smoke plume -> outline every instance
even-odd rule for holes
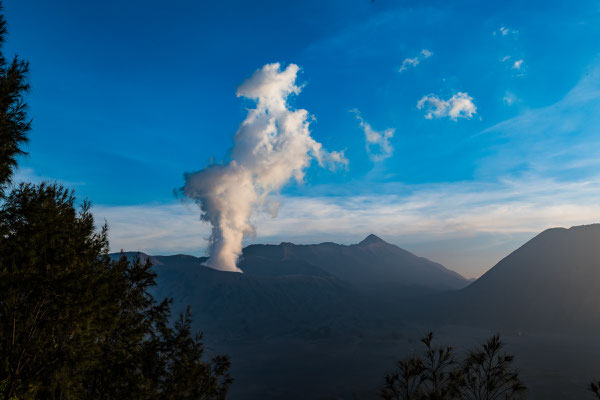
[[[240,125],[234,137],[234,145],[228,163],[220,165],[211,165],[197,172],[185,174],[185,185],[182,189],[183,194],[197,203],[201,210],[201,219],[210,222],[212,229],[209,246],[210,257],[206,265],[216,269],[242,272],[235,264],[242,250],[242,241],[245,236],[254,234],[255,230],[250,221],[251,213],[259,207],[267,207],[276,215],[277,204],[267,198],[271,194],[276,193],[290,180],[303,182],[304,172],[314,157],[321,166],[334,168],[338,165],[346,166],[348,162],[342,152],[328,152],[310,136],[309,126],[311,117],[305,109],[292,110],[287,103],[288,96],[300,93],[301,87],[295,84],[299,66],[292,64],[282,71],[278,62],[260,68],[237,89],[237,96],[255,100],[256,107],[248,110],[248,115]]]

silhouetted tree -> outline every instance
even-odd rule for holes
[[[410,357],[397,363],[397,369],[392,373],[385,376],[385,384],[381,391],[381,397],[386,400],[417,400],[421,395],[421,391],[424,380],[424,368],[422,359],[417,357]]]
[[[453,357],[452,348],[448,346],[444,347],[437,347],[433,345],[433,333],[429,332],[421,341],[425,344],[426,348],[424,360],[424,377],[425,387],[424,391],[426,399],[433,400],[441,400],[452,399],[456,391],[456,382],[457,376],[456,372],[452,370],[456,363]]]
[[[224,356],[215,356],[210,363],[202,361],[204,349],[201,334],[191,337],[191,323],[189,307],[185,314],[181,315],[170,334],[164,337],[165,349],[165,378],[161,383],[159,398],[171,400],[188,399],[224,399],[231,380],[227,372],[230,365],[229,359]],[[152,360],[152,352],[149,356]]]
[[[70,192],[57,185],[40,185],[22,184],[7,196],[0,210],[0,353],[1,357],[0,384],[5,400],[15,394],[19,397],[53,398],[55,393],[73,393],[83,383],[74,381],[71,366],[94,351],[95,331],[101,329],[97,315],[103,315],[103,293],[108,265],[106,227],[96,234],[88,203],[84,204],[79,214],[73,206],[74,198]]]
[[[4,17],[0,14],[0,196],[10,180],[17,163],[16,157],[25,154],[21,146],[27,141],[27,134],[31,126],[27,113],[27,105],[24,100],[24,96],[30,87],[27,80],[29,68],[28,62],[21,60],[16,56],[9,62],[1,51],[6,39],[7,31],[7,24]],[[0,13],[2,10],[2,5],[0,1]]]
[[[397,370],[390,374],[386,375],[384,385],[381,391],[381,397],[385,399],[406,400],[444,400],[504,400],[519,399],[526,389],[518,377],[518,373],[512,366],[513,356],[500,353],[503,346],[499,336],[495,335],[480,347],[470,352],[462,363],[457,363],[453,357],[453,351],[451,347],[437,347],[433,345],[433,333],[428,333],[421,341],[426,347],[424,357],[409,357],[397,363]]]
[[[498,335],[494,335],[485,343],[479,348],[470,352],[464,362],[461,374],[461,380],[460,385],[462,393],[461,398],[467,400],[499,400],[520,399],[527,389],[520,380],[518,375],[518,371],[512,366],[514,360],[514,356],[502,353],[503,345]]]
[[[228,358],[220,356],[204,362],[201,336],[191,336],[189,310],[172,327],[169,321],[169,299],[157,303],[149,292],[156,278],[149,261],[143,263],[138,259],[130,262],[124,257],[117,261],[110,261],[108,254],[107,227],[96,232],[89,203],[85,202],[78,213],[75,207],[73,193],[57,184],[21,184],[8,195],[0,208],[0,393],[4,399],[18,398],[105,399],[223,399],[231,382],[227,373],[229,365]]]
[[[592,382],[590,385],[590,389],[595,395],[599,400],[600,398],[600,381],[596,381],[598,382]]]
[[[433,333],[429,332],[420,340],[425,346],[425,351],[423,357],[411,357],[398,362],[397,370],[385,377],[385,383],[381,393],[381,398],[404,400],[421,399],[440,400],[453,399],[457,391],[456,386],[459,376],[455,370],[456,362],[454,361],[451,347],[438,347],[433,344]]]

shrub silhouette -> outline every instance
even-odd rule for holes
[[[503,345],[500,339],[499,335],[495,335],[477,349],[471,351],[465,359],[461,370],[459,374],[460,380],[459,385],[461,389],[461,399],[470,400],[484,400],[519,399],[527,388],[523,385],[518,376],[518,372],[511,366],[515,356],[501,353]]]
[[[433,334],[429,333],[420,340],[426,346],[423,356],[410,356],[398,362],[395,371],[385,376],[385,382],[381,392],[381,398],[389,400],[499,400],[520,399],[526,390],[513,366],[514,357],[501,352],[503,345],[498,335],[492,336],[488,341],[477,348],[470,351],[462,362],[455,361],[452,347],[441,347],[433,345]]]

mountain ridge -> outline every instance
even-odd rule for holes
[[[600,330],[600,223],[562,228],[551,228],[543,231],[505,257],[473,283],[447,297],[443,312],[455,319],[479,325],[541,330],[556,330],[567,331],[577,329]]]
[[[137,252],[122,253],[129,258],[139,257],[143,260],[148,259],[154,263],[157,277],[153,293],[157,298],[174,297],[174,312],[182,311],[189,303],[195,316],[194,323],[206,330],[229,334],[233,332],[256,335],[309,330],[316,326],[338,327],[341,332],[357,321],[373,318],[399,299],[410,299],[430,293],[464,287],[469,281],[438,264],[413,254],[372,235],[358,244],[344,245],[328,242],[312,245],[298,245],[284,242],[279,245],[252,245],[245,247],[238,266],[245,272],[238,273],[215,270],[203,265],[208,258],[183,255],[155,256]],[[121,257],[121,253],[112,253],[113,259]],[[402,307],[409,307],[411,303],[405,300]],[[400,314],[400,307],[395,307]]]
[[[239,266],[245,273],[253,274],[259,269],[258,262],[276,263],[283,260],[309,263],[315,268],[360,287],[370,287],[386,284],[413,286],[435,287],[441,289],[455,289],[464,287],[470,282],[456,272],[449,269],[440,264],[415,255],[395,245],[386,242],[374,234],[370,234],[363,240],[356,244],[344,245],[331,242],[298,245],[288,242],[283,242],[278,245],[262,244],[250,245],[244,248]]]

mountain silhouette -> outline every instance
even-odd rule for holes
[[[600,328],[600,224],[576,226],[569,229],[555,228],[544,231],[507,256],[480,278],[463,290],[448,295],[445,301],[444,314],[451,315],[454,321],[464,321],[490,327],[533,329],[549,331],[571,331],[576,329],[587,330]]]
[[[285,242],[278,245],[252,245],[245,248],[239,266],[248,275],[272,276],[283,274],[305,274],[335,277],[361,290],[379,289],[384,286],[399,288],[403,286],[431,288],[439,290],[461,289],[470,283],[463,277],[439,264],[413,254],[387,242],[372,234],[359,243],[352,245],[342,245],[330,242],[311,245],[297,245]]]
[[[208,350],[231,355],[237,384],[232,389],[232,397],[269,399],[326,398],[324,394],[339,392],[341,398],[349,398],[363,389],[378,387],[388,367],[402,354],[412,354],[423,331],[432,330],[462,350],[472,345],[474,338],[484,338],[491,332],[499,332],[507,338],[531,384],[532,398],[583,398],[587,381],[581,377],[594,369],[600,349],[593,340],[600,330],[600,224],[545,230],[507,256],[480,278],[472,283],[440,265],[401,249],[372,234],[354,246],[331,243],[297,245],[285,242],[278,245],[254,245],[244,248],[239,264],[244,273],[223,272],[206,267],[207,258],[186,255],[156,256],[136,252],[124,253],[130,258],[150,259],[158,275],[153,294],[156,298],[173,297],[173,314],[191,307],[195,330],[204,331]]]
[[[170,297],[175,298],[174,311],[181,311],[190,304],[194,315],[194,323],[206,330],[214,330],[220,334],[252,334],[256,335],[282,333],[292,330],[312,329],[316,326],[348,324],[364,315],[372,315],[383,307],[374,307],[371,299],[375,297],[413,297],[439,291],[461,288],[468,284],[468,280],[438,264],[417,256],[388,243],[374,235],[370,235],[358,244],[348,246],[331,243],[311,245],[297,245],[290,243],[275,245],[252,245],[245,248],[239,264],[244,273],[237,273],[214,270],[205,266],[207,258],[185,255],[155,256],[134,252],[123,253],[129,258],[150,259],[158,276],[154,294],[157,298]],[[115,252],[110,256],[117,259],[121,255]]]

